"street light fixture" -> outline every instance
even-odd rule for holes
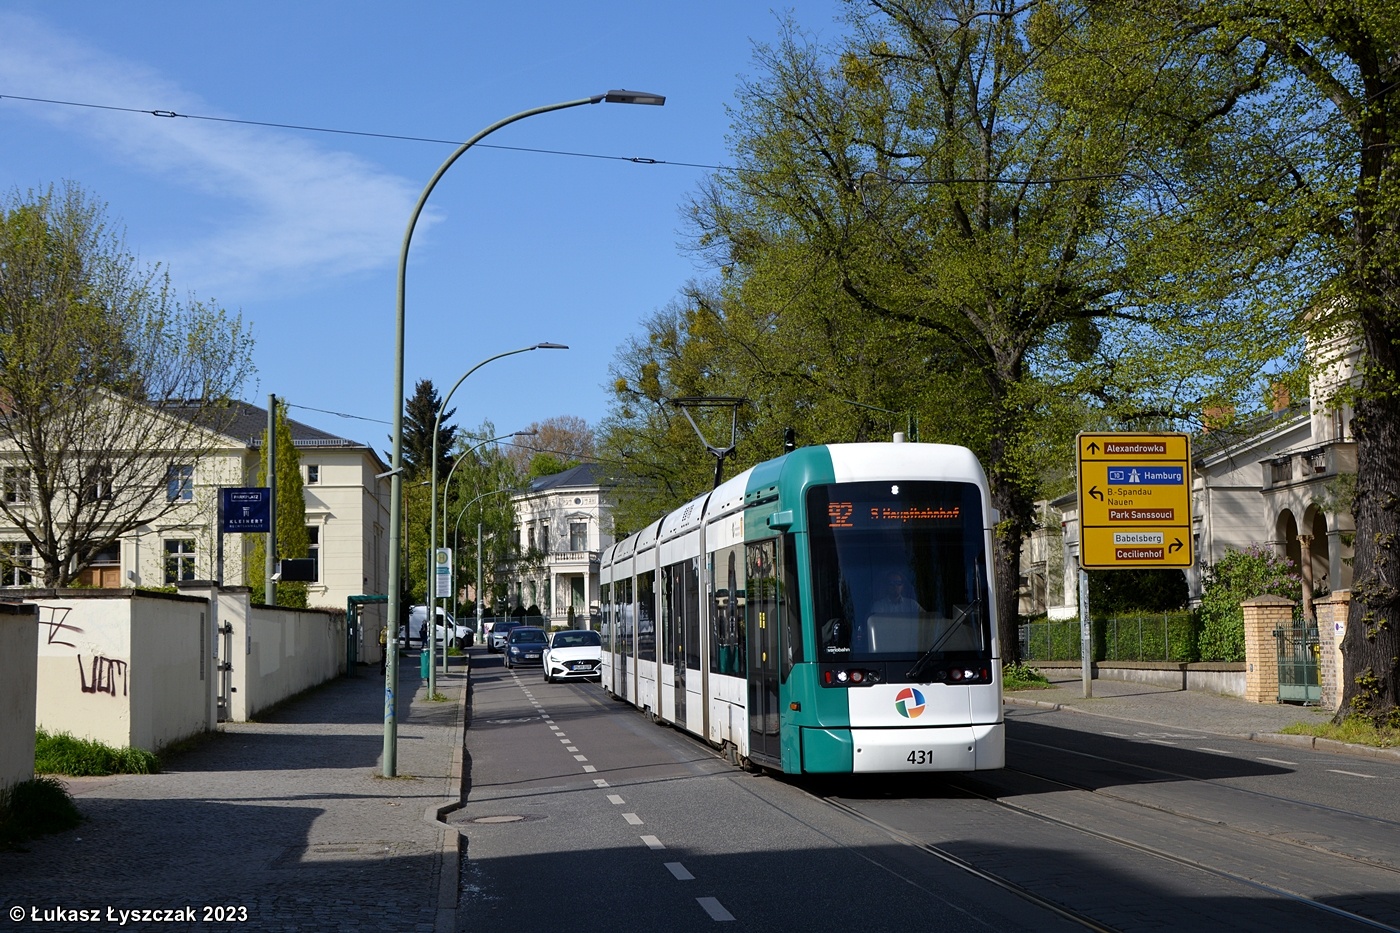
[[[437,442],[440,431],[441,416],[451,396],[470,373],[491,360],[485,360],[463,376],[439,405],[433,428],[431,511],[429,546],[430,550],[437,544],[436,482],[438,459]],[[452,475],[457,467],[468,455],[486,444],[516,436],[531,436],[539,434],[537,430],[515,432],[481,441],[465,450],[454,462],[443,484],[443,502],[442,507],[443,529],[442,543],[444,548],[446,544],[446,501]],[[425,615],[436,627],[436,581],[433,569],[427,571]],[[428,678],[428,696],[436,695],[436,658],[437,640],[434,636],[425,647],[429,653]],[[568,349],[559,344],[539,344],[535,346],[509,352],[517,353],[540,348]],[[443,634],[443,666],[446,673],[447,626],[444,619]]]
[[[390,489],[390,498],[388,624],[397,627],[401,617],[401,568],[400,563],[403,492],[401,467],[403,447],[405,296],[407,259],[414,230],[428,198],[444,174],[468,149],[493,132],[517,121],[536,115],[577,106],[604,102],[664,105],[665,96],[626,90],[611,90],[605,93],[525,110],[496,122],[480,131],[460,146],[443,162],[424,188],[411,214],[401,247],[397,281],[396,312],[396,340],[393,397],[393,420]],[[396,777],[397,763],[398,639],[388,639],[387,647],[382,773],[384,777]]]
[[[483,580],[482,539],[482,522],[478,519],[477,538],[477,591],[475,611],[477,634],[481,634],[484,615],[482,591]],[[460,511],[454,523],[453,540],[455,549],[461,519],[474,503],[488,497],[508,493],[514,494],[523,491],[514,487],[503,487],[503,488],[480,494],[468,502]]]

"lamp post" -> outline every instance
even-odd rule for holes
[[[403,491],[402,470],[404,383],[405,293],[407,259],[413,233],[428,198],[445,172],[472,146],[495,131],[517,121],[536,115],[577,106],[604,102],[664,105],[664,96],[614,89],[606,93],[525,110],[496,122],[480,131],[456,149],[441,165],[424,188],[411,214],[401,247],[397,279],[395,367],[393,393],[393,438],[391,462],[389,551],[390,559],[388,606],[389,624],[397,628],[401,611],[401,570],[400,559]],[[397,637],[388,640],[387,649],[382,775],[386,777],[397,776]]]
[[[538,430],[514,432],[481,441],[464,450],[453,463],[443,483],[442,504],[443,531],[442,538],[442,547],[446,547],[446,518],[447,500],[451,478],[457,467],[468,455],[486,444],[502,440],[509,437],[538,435]],[[452,392],[440,404],[433,431],[433,472],[434,494],[429,506],[433,511],[429,544],[430,549],[436,544],[436,497],[435,492],[437,460],[437,439],[440,428],[441,413],[445,409]],[[429,572],[427,584],[427,599],[425,603],[425,614],[436,628],[436,599],[435,580],[433,574]],[[427,648],[429,652],[429,696],[436,695],[436,657],[437,640],[435,634]],[[443,666],[446,673],[447,627],[444,623],[443,630]],[[541,344],[526,349],[553,348],[558,345]],[[453,393],[466,376],[453,387]],[[455,559],[453,573],[455,579]]]
[[[432,430],[430,505],[430,533],[428,539],[430,554],[437,541],[437,491],[438,443],[442,416],[451,398],[466,379],[483,366],[498,359],[539,349],[569,349],[566,345],[544,342],[496,354],[479,362],[462,375],[439,403]],[[431,611],[435,604],[435,575],[430,567],[427,573],[425,609],[435,622],[435,612]],[[429,645],[429,680],[428,693],[430,697],[436,695],[436,660],[435,656],[436,638]]]
[[[477,537],[477,594],[475,610],[476,622],[476,632],[481,635],[484,615],[483,610],[482,591],[483,575],[482,552],[482,523],[478,520]],[[514,487],[505,487],[478,495],[463,506],[454,523],[453,537],[455,550],[460,521],[464,514],[478,501],[486,497],[507,493],[514,493],[520,491]]]

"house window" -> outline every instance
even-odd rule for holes
[[[306,485],[312,485],[319,484],[320,480],[320,464],[308,464],[306,467]]]
[[[87,465],[79,492],[80,503],[88,504],[112,499],[112,473],[111,468],[108,464],[100,463],[92,463]]]
[[[5,502],[9,504],[20,504],[29,503],[31,496],[31,470],[21,467],[5,467],[3,473],[3,493]]]
[[[319,534],[320,530],[320,526],[307,526],[308,546],[308,550],[307,554],[308,558],[314,561],[313,570],[313,580],[320,581],[320,576],[319,570],[320,564],[320,554],[319,556],[320,543]]]
[[[569,526],[570,540],[570,550],[575,552],[587,550],[587,540],[588,526],[586,522],[571,522]]]
[[[195,579],[195,541],[191,539],[168,539],[164,541],[165,561],[165,571],[164,578],[167,585]]]
[[[536,537],[536,528],[532,525],[527,528],[527,549],[532,551],[535,547]]]
[[[171,502],[182,501],[193,501],[193,465],[172,465],[169,469],[167,477],[167,500]]]
[[[0,542],[0,572],[4,573],[0,581],[0,586],[9,587],[27,587],[33,584],[33,546],[26,542]]]

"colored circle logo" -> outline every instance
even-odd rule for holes
[[[898,712],[905,718],[913,719],[921,715],[925,708],[925,699],[920,691],[911,687],[906,687],[900,691],[895,700],[895,705]]]

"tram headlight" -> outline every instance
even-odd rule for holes
[[[877,683],[881,678],[879,671],[868,669],[829,669],[822,672],[822,682],[825,687],[845,687],[868,686]]]

